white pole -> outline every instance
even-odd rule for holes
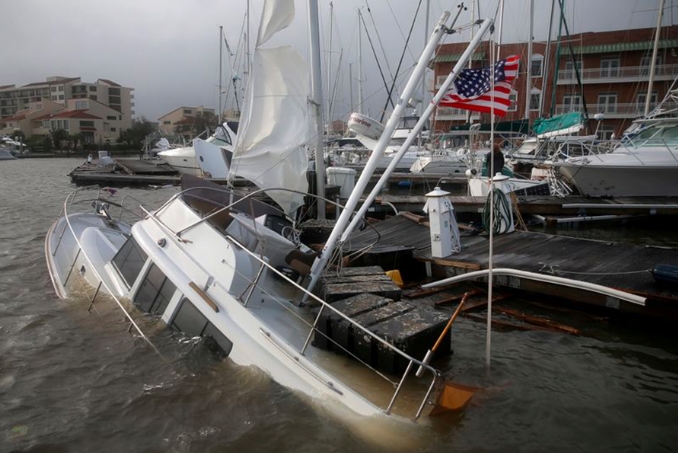
[[[665,0],[660,0],[659,5],[659,9],[656,28],[652,59],[650,63],[650,73],[648,83],[648,90],[646,98],[644,115],[647,116],[649,112],[653,83],[655,72],[656,61],[658,50],[658,45],[664,8]]]
[[[332,120],[331,111],[331,101],[332,93],[330,92],[332,88],[331,80],[332,66],[332,49],[333,27],[333,3],[330,1],[329,38],[328,63],[327,66],[327,99],[329,100],[327,103],[327,113],[326,120],[328,124],[327,132],[329,136],[329,126]]]
[[[529,120],[530,116],[530,106],[532,82],[531,79],[531,66],[532,52],[533,30],[534,0],[530,0],[529,26],[528,49],[527,61],[525,66],[527,70],[526,77],[526,101],[524,118]]]
[[[428,63],[435,52],[438,43],[446,29],[445,24],[450,14],[446,10],[441,17],[409,80],[392,113],[377,144],[364,168],[358,181],[324,247],[320,255],[314,262],[311,270],[309,283],[307,289],[311,292],[329,260],[339,240],[340,236],[346,227],[380,159],[405,109],[425,70]]]
[[[218,84],[219,96],[218,125],[222,125],[222,87],[221,82],[222,84],[222,58],[223,50],[222,52],[223,42],[223,26],[219,26],[219,80]]]
[[[491,26],[493,22],[491,19],[485,19],[482,24],[478,32],[470,43],[466,50],[462,55],[453,69],[441,86],[436,95],[418,121],[413,130],[408,136],[395,155],[370,193],[367,197],[347,228],[342,235],[341,242],[345,241],[358,225],[374,200],[381,190],[401,159],[412,143],[416,136],[449,88],[458,74],[464,67],[487,31]]]
[[[358,113],[363,113],[363,102],[362,79],[363,72],[362,57],[362,42],[361,19],[361,13],[358,9],[358,34],[359,40],[358,73]]]
[[[317,201],[317,219],[325,219],[325,202],[323,198],[325,193],[325,168],[324,164],[323,123],[323,100],[321,74],[320,69],[321,65],[320,52],[319,25],[318,7],[317,0],[308,0],[308,13],[310,40],[311,76],[311,85],[312,101],[315,108],[317,125],[316,130],[317,134],[315,147],[316,192],[318,196]]]

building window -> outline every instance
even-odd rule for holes
[[[94,121],[86,120],[81,120],[79,123],[81,127],[94,127]]]
[[[517,111],[517,93],[514,91],[509,94],[509,101],[510,103],[508,108],[507,111],[513,112]]]
[[[56,86],[52,86],[51,88],[51,92],[55,92],[57,91]]]
[[[637,96],[637,108],[639,114],[644,113],[645,106],[647,98],[647,93],[639,93]],[[658,95],[657,91],[653,91],[650,97],[650,110],[654,109],[657,105],[657,99]]]
[[[565,63],[565,72],[564,77],[567,79],[572,79],[576,78],[575,67],[581,75],[582,65],[581,60],[577,60],[573,62],[570,58]]]
[[[117,116],[110,116],[110,115],[106,117],[108,121],[109,120],[117,120]]]
[[[64,91],[64,86],[59,86],[58,85],[57,90],[61,92]]]
[[[116,128],[112,127],[110,129],[111,132],[116,132]]]
[[[97,98],[97,95],[90,95],[90,97],[89,95],[90,99],[95,100],[96,102]]]
[[[600,74],[601,78],[612,77],[619,77],[619,71],[620,61],[618,57],[612,58],[605,58],[601,59],[601,72]]]
[[[119,96],[120,94],[120,89],[118,88],[109,88],[109,95],[114,96],[112,95]]]
[[[190,109],[185,109],[184,108],[183,113],[187,115],[191,115],[192,114],[192,110]]]
[[[76,101],[75,104],[75,109],[78,110],[87,110],[88,108],[88,102],[86,101]]]
[[[89,86],[89,91],[93,92],[97,91],[97,87],[95,86]]]
[[[563,99],[564,112],[580,111],[582,104],[580,95],[566,95]]]
[[[598,105],[599,112],[604,113],[611,113],[616,112],[617,102],[617,93],[600,93],[598,97],[598,101],[599,107]]]
[[[162,122],[164,123],[163,124],[167,125],[171,124],[171,121],[167,120],[166,120]]]
[[[597,137],[602,140],[612,140],[613,138],[614,133],[615,129],[614,130],[614,125],[602,125],[598,128],[597,133]]]
[[[533,91],[530,96],[530,110],[533,111],[537,111],[540,109],[541,93],[541,92],[533,90]]]
[[[537,54],[532,56],[531,60],[530,73],[531,77],[543,77],[543,64],[544,56]]]
[[[64,100],[64,95],[59,95],[58,98],[60,100]]]
[[[63,120],[62,127],[65,131],[69,131],[69,120]]]
[[[644,75],[648,75],[650,71],[650,69],[651,55],[647,55],[642,57],[640,65],[641,65],[641,73]],[[655,61],[655,65],[658,66],[662,64],[662,56],[658,54],[656,59]]]

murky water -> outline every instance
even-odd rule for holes
[[[126,331],[127,325],[115,305],[102,303],[88,313],[89,300],[60,300],[55,296],[46,269],[43,245],[45,233],[60,211],[65,196],[73,189],[66,174],[80,159],[27,159],[0,163],[0,444],[0,451],[61,452],[236,452],[240,451],[299,452],[393,451],[393,445],[406,445],[406,451],[538,451],[678,451],[678,344],[675,333],[609,323],[584,316],[568,317],[568,321],[586,333],[578,337],[544,332],[493,332],[490,373],[485,368],[485,325],[460,317],[453,327],[453,375],[459,381],[484,387],[464,414],[440,418],[431,425],[397,435],[374,433],[379,447],[324,414],[309,401],[270,381],[262,372],[216,359],[205,345],[158,326],[145,326],[166,360]],[[154,208],[176,190],[121,189],[120,194],[130,194]]]

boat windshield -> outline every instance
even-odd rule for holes
[[[678,124],[671,124],[662,123],[650,126],[642,130],[634,137],[630,139],[626,145],[636,148],[643,147],[662,147],[667,146],[674,147],[678,146]]]

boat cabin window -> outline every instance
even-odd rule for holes
[[[635,146],[676,146],[678,143],[678,125],[668,126],[670,127],[660,126],[651,126],[641,131],[636,137],[632,139]]]
[[[140,247],[135,240],[133,236],[130,236],[126,242],[113,258],[113,262],[129,288],[131,287],[137,278],[147,258],[146,254]]]
[[[230,352],[233,346],[232,342],[211,323],[207,319],[187,298],[183,298],[180,302],[175,316],[170,325],[173,330],[180,331],[192,336],[210,337],[216,344],[223,355],[227,356]]]
[[[134,298],[134,303],[141,309],[146,312],[162,315],[175,291],[176,287],[155,264],[152,264],[144,280],[141,284]]]

